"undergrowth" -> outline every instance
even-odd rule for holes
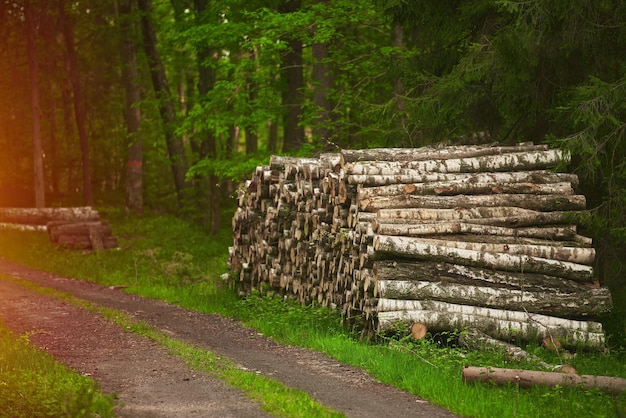
[[[235,277],[225,281],[227,248],[233,242],[228,227],[219,237],[211,237],[178,219],[162,216],[129,217],[120,212],[108,211],[104,215],[110,222],[120,242],[120,249],[97,253],[82,253],[58,249],[47,242],[45,234],[11,232],[0,236],[0,254],[33,267],[104,284],[128,286],[127,291],[149,297],[161,299],[192,309],[235,317],[280,342],[312,348],[325,353],[343,362],[365,369],[380,380],[416,394],[461,415],[477,417],[532,417],[541,416],[626,417],[626,394],[616,396],[569,387],[533,387],[525,390],[514,385],[466,384],[460,378],[464,365],[540,369],[536,362],[516,362],[497,352],[470,352],[455,346],[455,334],[429,335],[427,339],[416,341],[408,337],[406,330],[398,329],[395,335],[381,336],[375,341],[363,341],[342,323],[342,319],[337,312],[313,306],[305,307],[276,295],[254,294],[242,300],[237,295]],[[613,346],[608,353],[578,353],[572,358],[548,351],[535,344],[523,348],[550,364],[571,364],[582,374],[626,377],[626,351],[618,346]],[[13,242],[25,243],[18,247]]]

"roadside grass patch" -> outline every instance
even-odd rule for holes
[[[15,336],[0,319],[0,401],[1,415],[19,418],[44,417],[113,417],[114,397],[104,395],[100,390],[97,383],[86,377],[75,373],[63,365],[58,363],[49,355],[30,345],[28,335]]]
[[[208,373],[223,380],[230,386],[242,391],[252,400],[260,404],[261,408],[270,414],[276,416],[299,418],[317,417],[322,418],[339,418],[345,416],[341,413],[337,412],[317,402],[306,392],[290,388],[278,381],[257,373],[240,368],[231,361],[208,350],[198,348],[191,344],[169,337],[159,330],[116,310],[98,305],[63,292],[47,288],[28,282],[21,281],[6,277],[7,280],[33,291],[100,314],[106,319],[116,324],[126,332],[131,332],[150,339],[167,348],[169,353],[180,357],[190,368]],[[71,414],[67,417],[80,417],[84,415]]]
[[[45,234],[14,232],[0,236],[0,253],[15,261],[66,276],[82,278],[108,285],[128,285],[127,291],[148,297],[166,300],[184,307],[207,313],[218,313],[236,318],[280,342],[311,348],[325,353],[343,362],[365,369],[381,381],[402,388],[461,415],[477,417],[533,417],[546,415],[588,417],[626,417],[626,394],[615,396],[573,388],[554,388],[536,387],[524,389],[511,385],[501,387],[490,384],[464,384],[460,378],[463,365],[537,369],[533,362],[514,362],[499,353],[485,352],[468,352],[445,343],[450,336],[431,335],[426,340],[414,341],[399,332],[396,336],[371,342],[362,341],[343,325],[337,312],[313,306],[301,306],[295,302],[257,293],[243,300],[238,298],[232,282],[224,282],[219,276],[226,272],[227,248],[233,241],[228,227],[218,238],[205,235],[196,228],[172,217],[145,216],[140,218],[113,212],[107,215],[115,234],[120,237],[120,250],[85,254],[57,249],[48,242]],[[609,354],[579,353],[572,360],[532,345],[524,348],[551,364],[571,364],[582,374],[626,377],[626,350],[612,346]],[[192,255],[184,260],[193,265],[168,275],[167,264],[180,261],[175,252]],[[190,279],[188,272],[197,272],[199,268],[203,278]],[[14,242],[24,242],[28,246],[23,249],[15,248]]]

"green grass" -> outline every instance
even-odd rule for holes
[[[48,243],[46,234],[12,232],[0,235],[0,255],[40,269],[105,284],[129,285],[128,291],[149,297],[162,299],[203,312],[213,312],[236,317],[281,342],[308,347],[324,352],[342,361],[365,369],[382,381],[409,391],[462,415],[477,417],[513,417],[562,416],[597,417],[626,416],[626,394],[615,396],[593,391],[562,387],[521,389],[512,385],[503,387],[485,384],[464,384],[460,378],[463,365],[539,369],[533,363],[514,363],[497,353],[468,352],[444,346],[439,339],[431,338],[425,341],[413,342],[405,338],[383,339],[374,343],[360,341],[343,327],[337,313],[314,307],[304,307],[281,299],[256,295],[241,301],[230,286],[219,279],[219,275],[226,272],[227,247],[231,244],[230,231],[225,231],[220,237],[210,237],[176,218],[149,216],[136,219],[111,210],[103,216],[111,222],[115,235],[119,236],[121,249],[97,254],[60,250]],[[623,348],[613,346],[610,354],[579,353],[574,359],[566,360],[536,346],[531,346],[526,349],[552,364],[570,363],[582,374],[626,377],[626,356]],[[16,247],[15,242],[25,243]]]
[[[103,395],[96,383],[86,377],[82,376],[55,362],[51,356],[29,345],[28,334],[16,337],[0,320],[0,415],[4,416],[29,418],[36,417],[112,417],[115,403],[112,397]]]
[[[231,361],[208,350],[198,348],[192,345],[170,337],[161,331],[116,310],[98,305],[63,292],[8,277],[0,274],[0,278],[39,293],[79,307],[99,313],[106,319],[118,325],[127,332],[131,332],[153,340],[167,349],[169,353],[180,357],[193,369],[206,372],[224,380],[228,385],[241,390],[251,399],[259,403],[262,409],[274,416],[297,417],[341,417],[345,416],[317,402],[310,397],[308,393],[290,388],[275,380],[265,376],[241,369]]]

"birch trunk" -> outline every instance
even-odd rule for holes
[[[565,348],[580,345],[593,349],[602,349],[604,345],[604,336],[600,323],[569,320],[543,315],[512,311],[507,311],[469,306],[447,304],[448,310],[433,310],[423,309],[388,311],[378,312],[379,330],[384,330],[399,322],[411,323],[416,322],[422,322],[432,331],[443,331],[468,328],[476,328],[494,338],[506,341],[539,341],[548,336],[563,340]]]
[[[483,207],[457,208],[448,209],[432,208],[412,208],[382,209],[377,212],[377,218],[382,222],[394,219],[400,219],[426,221],[439,221],[462,220],[467,221],[471,220],[501,218],[536,218],[538,223],[543,223],[542,217],[548,217],[549,222],[555,222],[560,216],[565,217],[571,217],[582,214],[579,212],[544,212],[516,207],[511,206],[489,207]]]
[[[375,284],[374,296],[389,299],[399,299],[398,304],[415,300],[436,300],[450,303],[483,307],[540,313],[564,317],[593,317],[610,310],[612,306],[610,291],[606,288],[592,289],[576,293],[561,293],[553,291],[540,292],[453,283],[428,281],[384,280],[378,280]]]
[[[555,195],[500,194],[488,195],[466,196],[462,195],[452,196],[431,196],[409,195],[379,196],[359,201],[359,208],[364,211],[373,212],[383,209],[428,208],[451,209],[458,208],[491,207],[513,206],[532,210],[547,211],[584,210],[586,205],[585,195],[571,195],[567,196]]]
[[[488,225],[478,225],[458,222],[454,222],[419,224],[387,224],[375,222],[373,228],[375,232],[381,235],[394,235],[410,237],[416,237],[428,235],[466,234],[485,235],[495,237],[514,237],[547,239],[560,240],[576,240],[576,227],[572,225],[568,226],[554,227],[534,227],[512,228]]]
[[[98,212],[89,207],[89,206],[84,207],[62,208],[0,208],[0,222],[37,225],[44,225],[51,221],[67,220],[86,221],[95,221],[99,220]]]
[[[593,270],[591,266],[536,257],[498,253],[492,253],[446,247],[440,245],[424,244],[418,239],[380,235],[376,235],[373,247],[375,251],[391,255],[426,260],[457,263],[463,265],[468,265],[510,271],[516,271],[546,274],[578,280],[591,280],[593,276]]]
[[[528,273],[502,272],[455,264],[430,262],[416,262],[378,261],[373,263],[373,281],[394,280],[438,281],[471,285],[498,287],[536,292],[549,292],[568,293],[585,292],[589,289],[588,285],[565,279],[548,275]]]
[[[543,245],[533,245],[510,243],[499,244],[479,242],[454,241],[448,240],[420,238],[419,241],[424,244],[434,245],[452,248],[463,249],[482,252],[501,253],[516,255],[525,255],[535,257],[551,259],[589,265],[593,264],[595,257],[595,249],[591,248],[585,248],[561,246],[555,245],[551,246]],[[380,233],[387,235],[384,231]]]
[[[493,155],[499,155],[507,153],[514,153],[534,151],[544,151],[548,149],[545,145],[522,144],[515,146],[481,146],[479,145],[471,146],[429,147],[413,148],[384,148],[360,150],[342,150],[342,159],[343,163],[362,161],[414,161],[438,159],[463,158]]]
[[[347,180],[349,184],[359,184],[367,187],[400,184],[439,182],[452,182],[489,183],[493,184],[506,183],[521,183],[530,182],[536,184],[564,183],[569,183],[574,187],[578,187],[578,175],[567,173],[554,173],[541,170],[516,172],[463,173],[425,173],[417,170],[405,169],[399,169],[385,175],[367,174],[353,174],[348,170]]]
[[[571,184],[567,183],[538,184],[526,182],[527,183],[504,183],[434,182],[430,183],[396,184],[387,186],[369,187],[362,187],[358,189],[357,194],[358,201],[384,196],[405,195],[426,195],[449,196],[464,194],[469,195],[514,194],[573,195],[573,190]]]
[[[383,175],[396,174],[397,169],[404,168],[432,173],[464,173],[487,172],[506,172],[530,170],[545,169],[554,166],[560,162],[569,160],[569,155],[565,155],[559,150],[547,150],[545,151],[533,151],[500,155],[472,157],[468,158],[456,158],[444,160],[438,159],[422,161],[416,161],[396,162],[392,161],[357,163],[346,166],[347,172],[351,174],[368,174]]]

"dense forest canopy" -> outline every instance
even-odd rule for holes
[[[625,137],[626,103],[626,2],[615,0],[581,1],[412,0],[0,0],[0,144],[2,205],[99,204],[118,204],[139,212],[145,207],[172,210],[216,232],[222,223],[221,209],[227,206],[232,183],[274,153],[299,153],[303,155],[346,147],[415,147],[439,141],[455,142],[546,143],[568,150],[593,214],[587,232],[596,238],[603,279],[623,290],[621,255],[626,248],[626,148]]]

